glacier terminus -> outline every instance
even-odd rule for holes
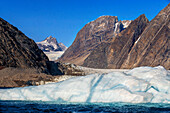
[[[93,74],[85,76],[74,77],[64,81],[60,82],[37,86],[30,86],[21,88],[1,89],[0,92],[0,100],[30,100],[45,101],[68,102],[79,102],[94,103],[98,102],[107,103],[117,102],[140,103],[170,103],[170,76],[169,71],[165,69],[161,65],[156,67],[139,67],[129,70],[125,72],[112,72],[100,74]]]

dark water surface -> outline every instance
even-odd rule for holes
[[[107,113],[116,112],[114,113],[122,112],[126,113],[130,112],[135,113],[141,112],[151,113],[170,113],[170,104],[138,104],[120,103],[95,103],[91,104],[85,103],[61,103],[51,102],[33,101],[0,101],[0,112],[4,113],[15,112],[27,112],[31,113],[40,112],[49,112],[68,113],[85,113],[83,112],[90,113]]]

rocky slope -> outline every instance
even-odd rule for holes
[[[85,60],[83,65],[88,67],[101,68],[120,68],[122,64],[122,63],[126,58],[129,52],[135,43],[135,42],[139,37],[147,25],[148,21],[149,22],[145,15],[142,15],[138,17],[138,18],[131,22],[131,24],[123,31],[114,38],[113,39],[113,40],[108,43],[109,42],[105,42],[101,44],[94,50],[92,52]]]
[[[165,67],[166,69],[170,69],[170,60],[169,56],[170,54],[169,50],[170,40],[169,42],[170,34],[169,30],[170,26],[170,16],[169,18],[170,10],[170,4],[168,4],[168,6],[161,11],[152,21],[148,23],[148,21],[144,15],[142,15],[131,23],[128,27],[128,28],[123,31],[113,40],[109,43],[103,43],[98,46],[86,59],[84,63],[84,66],[92,67],[97,68],[131,68],[139,66],[154,66],[161,65]]]
[[[145,29],[136,43],[133,47],[128,56],[126,60],[122,65],[121,68],[131,68],[139,66],[154,66],[161,65],[165,67],[166,69],[170,69],[170,28],[170,4],[168,4],[168,6],[163,9],[148,25]]]
[[[78,33],[73,43],[65,52],[59,60],[59,61],[64,62],[74,63],[75,64],[82,65],[84,61],[95,47],[103,42],[110,40],[120,32],[126,28],[131,21],[118,21],[118,18],[115,16],[102,16],[97,19],[85,25]]]
[[[84,71],[83,73],[82,70],[75,66],[74,67],[70,64],[62,64],[58,63],[56,64],[60,69],[64,69],[62,71],[63,75],[51,76],[53,75],[48,75],[44,73],[39,73],[36,69],[30,68],[25,69],[19,68],[15,68],[11,67],[0,70],[0,88],[3,87],[18,87],[31,86],[42,85],[46,84],[51,83],[62,81],[72,77],[81,76],[79,75],[84,75]]]
[[[47,71],[47,67],[46,63],[48,60],[48,59],[44,53],[38,47],[34,41],[30,39],[26,36],[20,31],[15,27],[7,22],[1,18],[0,19],[0,66],[9,67],[31,68],[35,68],[39,69],[44,72]]]
[[[43,51],[38,48],[37,44],[26,36],[20,31],[15,27],[10,24],[1,18],[0,19],[0,87],[18,87],[32,85],[38,85],[42,84],[46,82],[53,82],[55,77],[52,75],[62,75],[66,74],[83,75],[83,71],[76,69],[73,68],[75,67],[68,66],[64,64],[58,63],[53,62],[48,60],[47,56],[43,53]]]

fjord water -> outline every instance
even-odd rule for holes
[[[137,112],[156,113],[166,113],[170,112],[170,104],[158,104],[149,103],[141,104],[123,103],[60,103],[52,101],[0,101],[0,112],[6,113],[13,112],[49,112],[68,113],[74,113],[72,112],[78,113],[82,113],[86,112],[87,113],[92,112],[103,113],[117,112],[115,113],[121,112],[128,113],[126,112],[131,112],[135,113]]]

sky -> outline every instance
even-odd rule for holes
[[[16,27],[20,30],[27,36],[37,42],[44,40],[47,36],[52,36],[56,38],[58,42],[63,42],[68,48],[72,44],[77,34],[81,28],[89,22],[94,20],[103,15],[118,16],[118,20],[133,20],[144,13],[149,20],[153,19],[159,12],[161,10],[169,4],[170,0],[0,0],[0,17],[7,21]]]

